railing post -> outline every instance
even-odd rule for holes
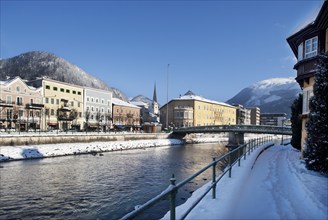
[[[212,178],[212,184],[213,185],[212,192],[212,198],[215,199],[216,197],[216,163],[214,163],[213,166],[213,170],[212,175],[213,173]],[[213,163],[215,160],[215,158],[213,158]]]
[[[249,145],[249,141],[246,145],[245,143],[243,150],[244,154],[244,160],[246,160],[247,148],[248,143]]]
[[[240,163],[241,153],[241,149],[239,145],[239,148],[237,152],[238,158],[238,165],[240,168]]]
[[[175,220],[176,218],[176,209],[175,211],[176,205],[176,195],[177,191],[175,190],[173,190],[170,195],[170,220]],[[172,187],[175,187],[175,182],[176,180],[174,174],[172,174],[172,178],[171,176],[170,180]]]
[[[231,172],[232,166],[231,168],[232,163],[231,154],[231,150],[229,153],[229,178],[231,178]]]

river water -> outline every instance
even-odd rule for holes
[[[152,148],[141,150],[131,150],[105,153],[101,155],[80,155],[0,163],[0,219],[118,219],[134,209],[135,205],[141,205],[167,188],[170,183],[169,179],[174,173],[178,183],[191,175],[211,162],[213,157],[218,157],[225,149],[224,144],[190,144],[182,145]],[[181,204],[199,187],[211,180],[211,169],[203,175],[188,184],[177,193],[177,204]],[[159,219],[169,210],[169,200],[164,200],[142,215],[139,219]]]

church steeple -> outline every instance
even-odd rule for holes
[[[156,114],[156,118],[155,122],[159,122],[159,106],[157,101],[156,86],[156,82],[155,82],[154,86],[153,101],[152,99],[151,111],[155,116]]]
[[[153,99],[154,100],[152,101],[157,103],[157,99],[156,88],[156,83],[155,81],[154,88]]]

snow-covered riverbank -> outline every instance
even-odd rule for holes
[[[155,147],[171,145],[177,145],[186,143],[182,140],[174,139],[156,139],[152,140],[146,140],[124,141],[99,142],[83,143],[74,143],[52,144],[37,145],[19,146],[0,146],[0,162],[14,160],[51,157],[60,156],[81,154],[92,153],[98,153],[114,151],[122,150],[135,149],[142,149],[150,147]]]
[[[300,152],[293,148],[291,145],[285,146],[276,145],[266,150],[257,158],[265,145],[261,147],[256,149],[246,160],[242,160],[240,167],[234,166],[231,179],[226,174],[217,185],[217,198],[212,200],[212,194],[208,193],[205,197],[192,211],[187,217],[187,219],[257,219],[328,219],[328,180],[326,176],[320,174],[306,169],[304,163],[300,158]],[[190,198],[183,204],[176,208],[176,216],[178,220],[182,214],[186,212],[191,205],[205,192],[212,183],[210,182],[194,192]],[[161,219],[165,220],[170,218],[170,211]]]

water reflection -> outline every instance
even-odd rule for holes
[[[103,153],[104,156],[82,155],[12,162],[1,164],[0,173],[1,180],[0,189],[0,216],[5,219],[16,218],[22,218],[45,219],[49,218],[60,219],[66,218],[75,219],[117,219],[133,209],[135,205],[141,205],[168,187],[172,172],[176,176],[177,182],[181,181],[211,162],[213,156],[219,156],[218,149],[224,149],[224,145],[212,144],[198,144],[196,145],[172,146],[168,147],[150,148],[143,150],[133,150],[118,152]],[[198,178],[179,191],[177,198],[177,204],[181,204],[190,196],[192,192],[210,179],[211,170],[204,175]],[[162,217],[168,211],[168,202],[164,201],[145,214],[142,218],[153,219]]]

